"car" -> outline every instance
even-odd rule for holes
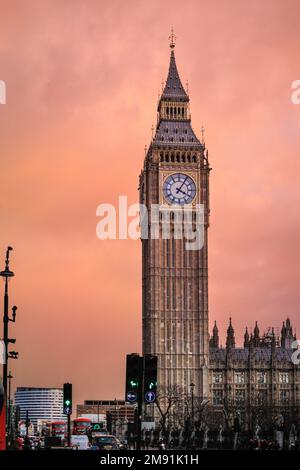
[[[111,435],[99,435],[101,436],[94,437],[92,441],[92,445],[91,450],[119,450],[120,448],[120,444],[118,440],[115,436]]]

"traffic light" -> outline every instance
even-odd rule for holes
[[[72,413],[72,384],[70,383],[65,383],[63,386],[63,413],[67,415],[71,415]]]
[[[109,412],[108,411],[106,416],[107,424],[107,430],[111,435],[112,431],[112,414]]]
[[[128,354],[126,362],[126,378],[125,397],[125,401],[130,401],[128,402],[134,403],[138,401],[138,397],[140,377],[140,356],[137,354]]]
[[[152,403],[155,401],[157,393],[157,356],[146,354],[144,358],[144,401],[147,403]]]

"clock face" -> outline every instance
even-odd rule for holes
[[[194,180],[189,176],[182,173],[174,173],[176,174],[169,175],[164,182],[163,187],[163,192],[166,199],[169,203],[174,204],[178,204],[182,205],[191,203],[195,197],[196,193],[196,186]]]

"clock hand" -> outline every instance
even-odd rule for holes
[[[178,188],[177,193],[180,192],[186,195],[188,195],[186,192],[180,189],[179,190]]]
[[[181,189],[185,183],[188,177],[186,177],[181,186],[179,187],[181,188],[177,188],[176,190],[177,194]]]

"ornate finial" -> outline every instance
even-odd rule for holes
[[[154,132],[154,126],[152,123],[151,130],[151,140],[153,140]]]
[[[173,49],[174,49],[175,45],[176,37],[174,33],[173,26],[171,29],[171,33],[169,37],[170,44],[170,48]]]
[[[205,135],[205,129],[203,125],[201,129],[202,139],[202,144],[204,144],[205,140],[204,133]]]
[[[161,92],[162,94],[164,90],[164,86],[165,84],[164,79],[162,79],[161,84]]]
[[[146,156],[147,153],[147,146],[146,144],[144,148],[145,154]]]
[[[189,94],[189,83],[187,79],[186,84],[186,92],[188,96]]]

